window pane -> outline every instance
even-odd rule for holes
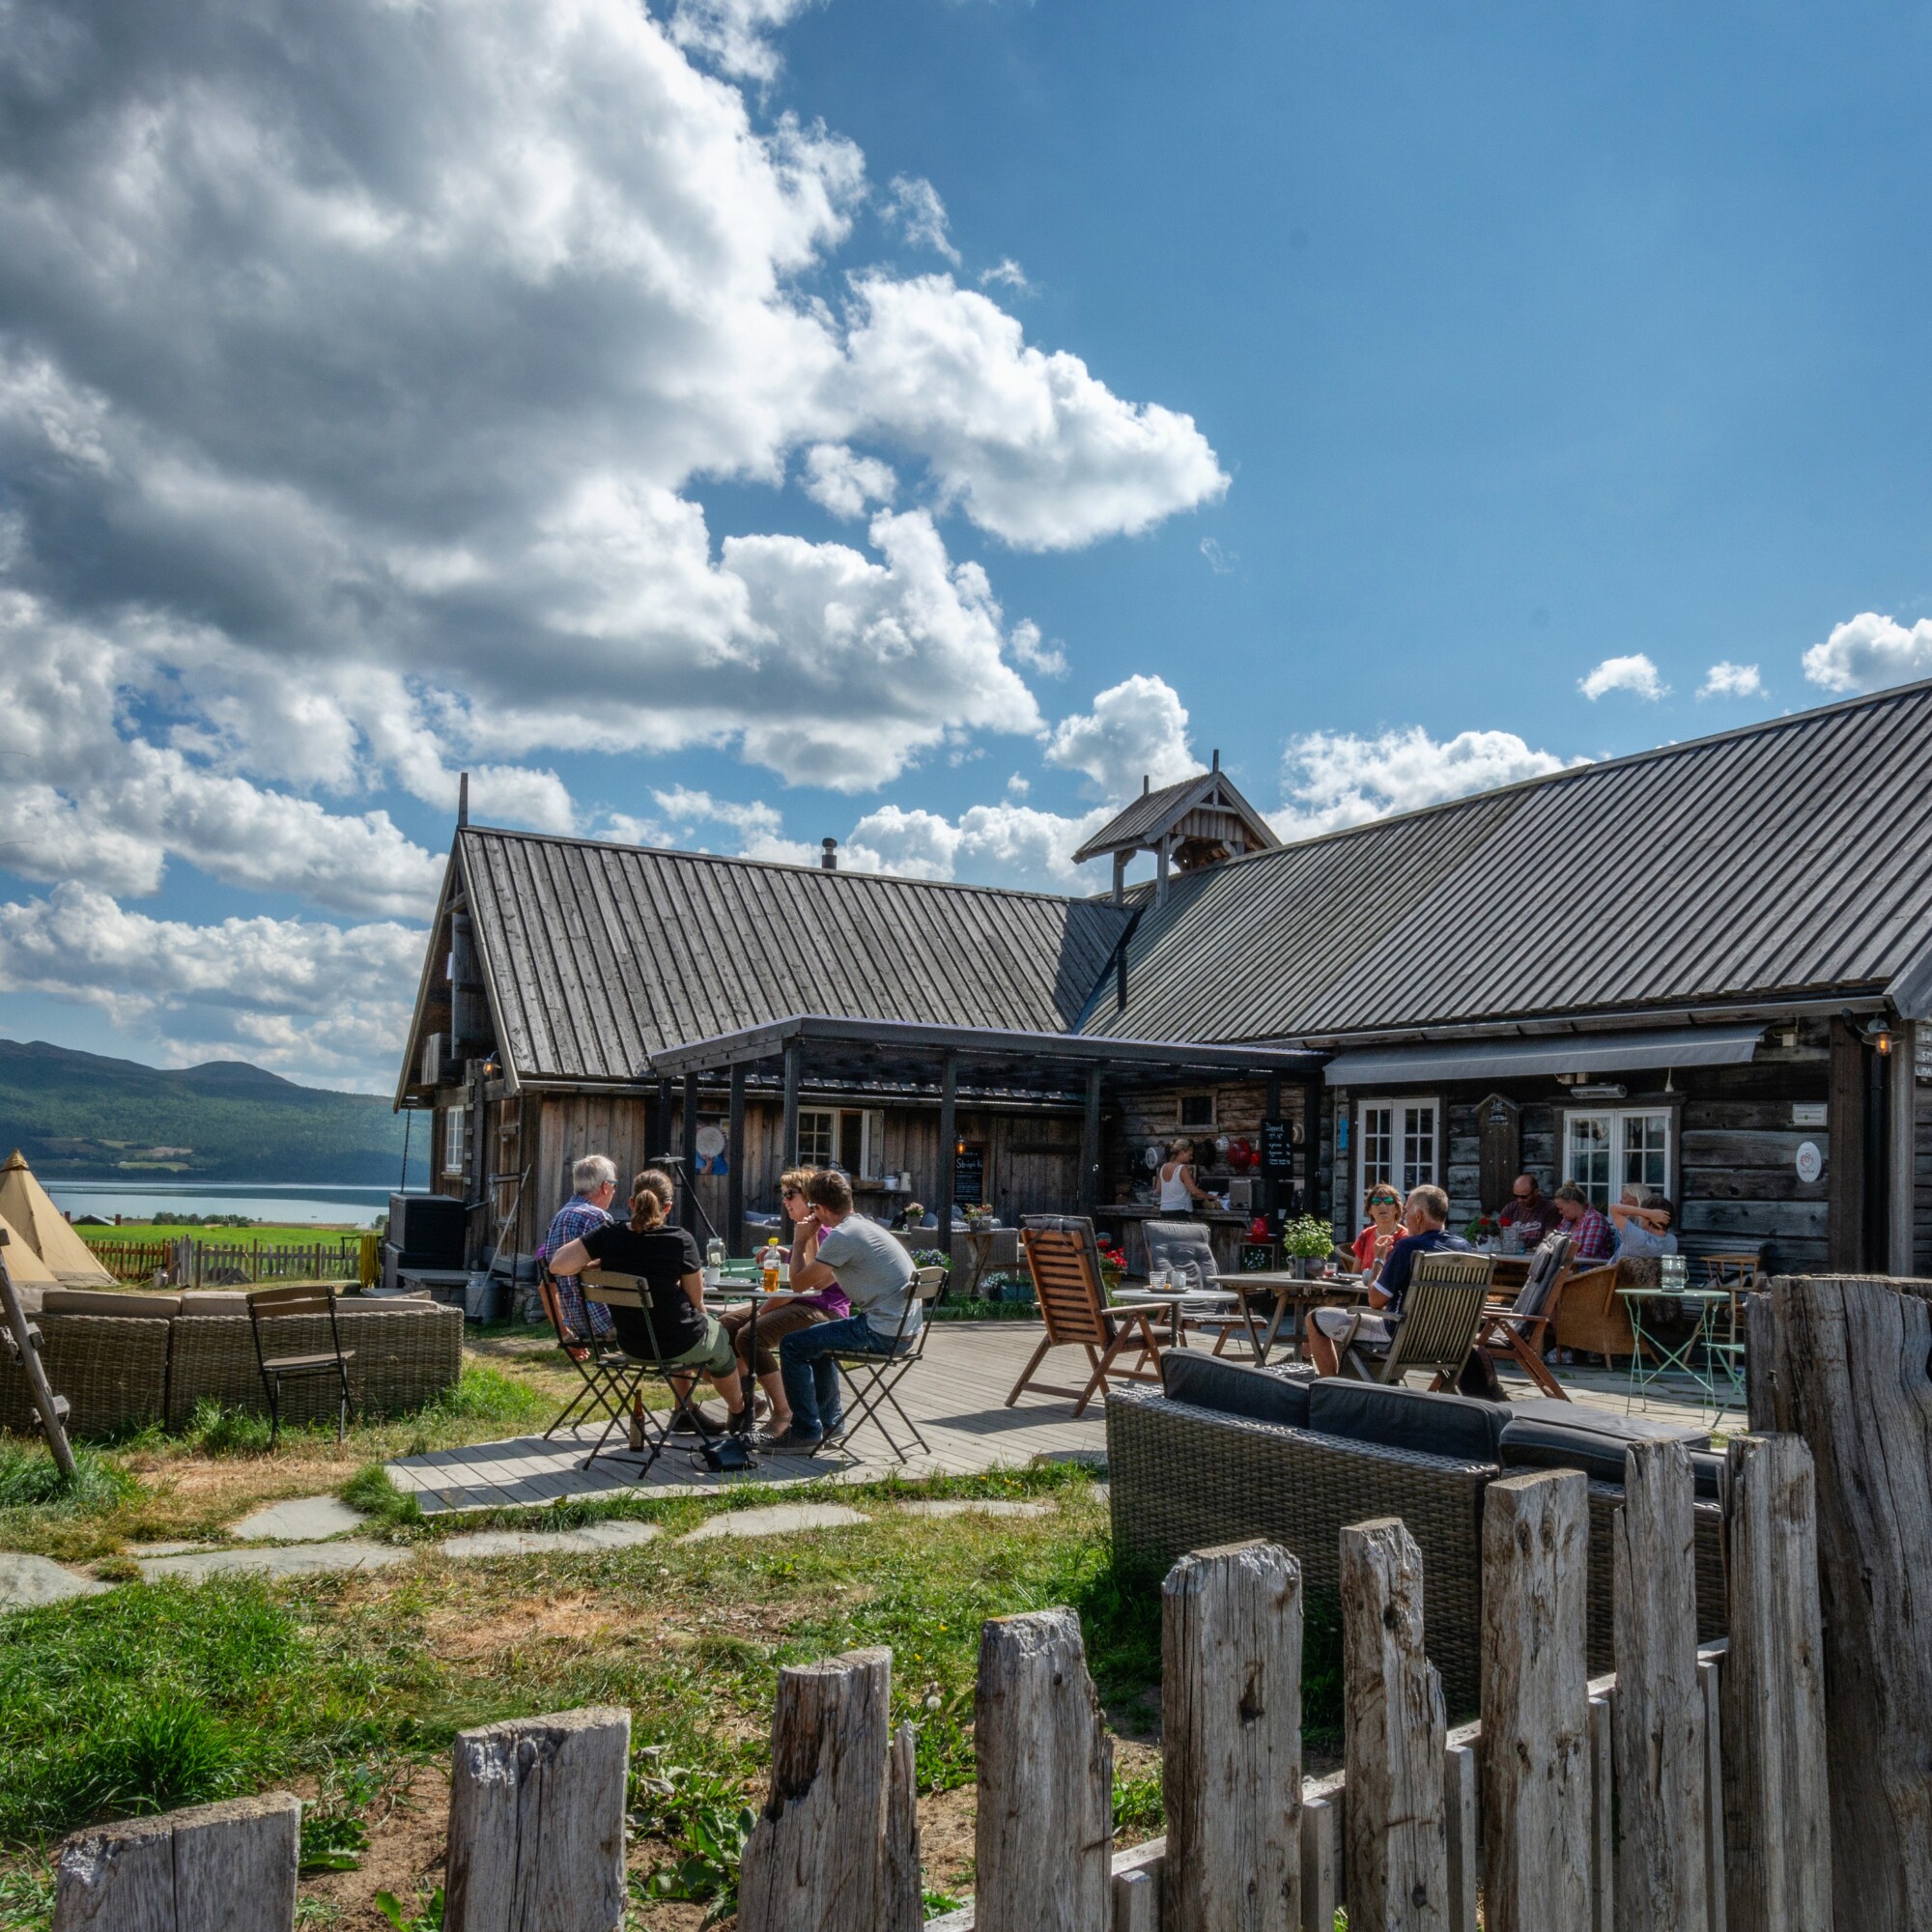
[[[799,1163],[805,1166],[829,1167],[833,1163],[835,1116],[830,1109],[801,1109],[799,1116]]]
[[[1360,1139],[1361,1178],[1364,1188],[1378,1181],[1388,1181],[1396,1179],[1393,1161],[1393,1108],[1385,1106],[1365,1106],[1361,1111]]]
[[[1608,1206],[1610,1195],[1610,1119],[1609,1115],[1572,1113],[1565,1116],[1564,1179],[1575,1182],[1585,1194],[1591,1204],[1601,1209]]]
[[[1402,1183],[1405,1193],[1416,1186],[1434,1181],[1435,1173],[1435,1106],[1430,1103],[1406,1106],[1403,1111],[1403,1163]]]
[[[444,1175],[460,1175],[465,1169],[465,1134],[467,1108],[460,1106],[449,1108],[445,1118],[445,1137],[443,1169]]]
[[[1649,1186],[1662,1191],[1667,1186],[1669,1116],[1666,1112],[1626,1114],[1622,1118],[1622,1184]]]
[[[856,1112],[846,1112],[839,1115],[839,1146],[838,1164],[849,1176],[863,1173],[863,1116]]]

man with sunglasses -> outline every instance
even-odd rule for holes
[[[1563,1221],[1555,1203],[1543,1193],[1536,1176],[1524,1172],[1513,1182],[1511,1202],[1505,1206],[1499,1218],[1502,1228],[1515,1231],[1525,1253],[1533,1251],[1548,1235],[1557,1231]]]
[[[1467,1251],[1469,1243],[1446,1232],[1449,1199],[1442,1187],[1427,1184],[1411,1189],[1404,1210],[1404,1236],[1389,1250],[1379,1277],[1368,1292],[1369,1313],[1340,1307],[1311,1310],[1306,1336],[1309,1354],[1322,1377],[1340,1373],[1339,1346],[1346,1341],[1371,1354],[1385,1353],[1392,1339],[1392,1323],[1400,1319],[1416,1257],[1440,1248]]]

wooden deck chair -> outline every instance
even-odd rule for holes
[[[1503,1306],[1493,1302],[1484,1310],[1474,1348],[1493,1371],[1500,1357],[1512,1359],[1548,1397],[1568,1401],[1570,1396],[1543,1360],[1567,1273],[1568,1257],[1574,1242],[1567,1235],[1552,1234],[1539,1243],[1521,1288],[1513,1302]]]
[[[901,1406],[895,1392],[898,1383],[923,1357],[931,1306],[947,1285],[948,1270],[938,1266],[916,1269],[895,1335],[894,1352],[849,1350],[835,1351],[831,1356],[848,1380],[846,1423],[836,1437],[827,1435],[812,1454],[828,1446],[843,1447],[867,1420],[878,1430],[902,1464],[910,1458],[893,1435],[881,1410],[881,1404],[891,1406],[923,1453],[932,1453],[917,1425]],[[921,1308],[922,1321],[909,1347],[898,1349],[915,1305]]]
[[[334,1288],[327,1283],[301,1283],[251,1292],[247,1304],[258,1365],[271,1413],[271,1449],[278,1440],[283,1382],[322,1378],[334,1378],[339,1384],[338,1442],[345,1436],[347,1420],[354,1406],[347,1367],[355,1350],[343,1349]],[[278,1318],[323,1315],[327,1317],[330,1347],[323,1351],[270,1356],[266,1348],[262,1321]]]
[[[695,1433],[706,1442],[717,1435],[692,1399],[698,1380],[698,1371],[671,1368],[661,1354],[651,1315],[649,1285],[643,1277],[588,1267],[578,1276],[586,1299],[611,1308],[618,1349],[603,1357],[617,1366],[618,1409],[581,1466],[587,1469],[604,1450],[612,1430],[628,1415],[632,1433],[623,1450],[609,1453],[643,1455],[639,1480],[653,1466],[680,1417],[689,1420]],[[662,1422],[641,1401],[641,1385],[651,1377],[665,1381],[674,1399],[670,1422]]]
[[[1337,1347],[1342,1375],[1393,1385],[1418,1371],[1432,1374],[1432,1388],[1454,1387],[1472,1350],[1488,1298],[1492,1270],[1492,1257],[1439,1248],[1416,1257],[1400,1317],[1393,1322],[1386,1353],[1378,1362],[1356,1339],[1353,1325]]]
[[[544,1439],[551,1439],[560,1428],[592,1418],[593,1412],[600,1410],[613,1423],[625,1419],[612,1399],[626,1387],[627,1376],[622,1357],[603,1350],[593,1338],[578,1336],[565,1320],[555,1282],[545,1265],[538,1270],[539,1298],[562,1352],[581,1378],[582,1385],[544,1433]]]
[[[1160,1345],[1148,1307],[1108,1308],[1094,1224],[1086,1217],[1034,1216],[1023,1219],[1021,1240],[1046,1332],[1005,1403],[1011,1407],[1030,1386],[1038,1392],[1074,1398],[1073,1415],[1079,1416],[1096,1391],[1105,1392],[1112,1378],[1159,1383]],[[1050,1349],[1072,1346],[1084,1349],[1093,1373],[1082,1389],[1033,1382],[1032,1378]],[[1132,1343],[1137,1350],[1130,1365],[1120,1366],[1122,1351]]]

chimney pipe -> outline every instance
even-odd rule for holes
[[[838,840],[830,836],[822,839],[822,847],[820,863],[823,869],[834,872],[838,869],[837,852]]]
[[[1220,768],[1220,753],[1218,748],[1212,752],[1212,770],[1217,773]]]
[[[469,820],[469,776],[467,771],[461,774],[459,781],[459,796],[457,810],[457,824],[459,828],[467,827]]]
[[[1148,796],[1151,788],[1151,775],[1144,774],[1143,784],[1143,796]]]

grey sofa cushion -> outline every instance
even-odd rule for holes
[[[1238,1364],[1202,1350],[1166,1350],[1160,1358],[1164,1392],[1171,1399],[1219,1412],[1292,1427],[1307,1427],[1312,1378],[1304,1375],[1286,1375]]]
[[[1548,1399],[1515,1404],[1501,1435],[1501,1461],[1509,1467],[1576,1467],[1594,1480],[1621,1486],[1624,1480],[1626,1451],[1633,1441],[1677,1439],[1690,1448],[1698,1494],[1716,1497],[1723,1458],[1710,1450],[1710,1434],[1694,1426],[1654,1417],[1614,1412]]]
[[[1320,1433],[1477,1463],[1498,1463],[1497,1445],[1509,1408],[1461,1396],[1392,1385],[1370,1384],[1340,1378],[1323,1378],[1311,1384],[1308,1427]]]

